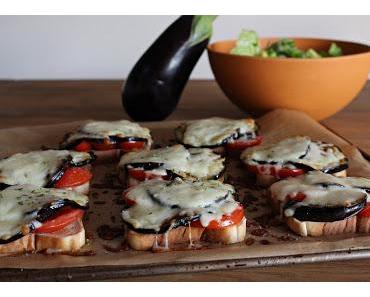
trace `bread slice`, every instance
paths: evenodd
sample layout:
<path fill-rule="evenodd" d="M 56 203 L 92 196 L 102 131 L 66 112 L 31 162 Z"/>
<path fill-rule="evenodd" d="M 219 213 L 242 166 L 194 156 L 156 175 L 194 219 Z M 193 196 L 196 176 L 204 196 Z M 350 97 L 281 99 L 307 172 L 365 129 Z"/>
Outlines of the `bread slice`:
<path fill-rule="evenodd" d="M 292 217 L 286 218 L 286 222 L 290 229 L 296 233 L 302 236 L 313 236 L 313 237 L 329 235 L 335 235 L 347 233 L 356 233 L 357 227 L 357 216 L 353 216 L 343 220 L 331 222 L 322 222 L 300 221 Z"/>
<path fill-rule="evenodd" d="M 262 174 L 256 174 L 256 184 L 259 186 L 266 188 L 270 186 L 274 183 L 278 181 L 279 179 L 276 177 L 272 175 Z"/>
<path fill-rule="evenodd" d="M 0 244 L 0 255 L 2 256 L 6 255 L 21 254 L 29 252 L 33 252 L 35 249 L 35 235 L 31 233 L 30 233 L 14 241 L 4 244 Z"/>
<path fill-rule="evenodd" d="M 347 171 L 345 170 L 344 170 L 331 174 L 337 177 L 347 177 Z"/>
<path fill-rule="evenodd" d="M 139 233 L 130 229 L 127 234 L 127 242 L 132 249 L 141 251 L 148 250 L 157 249 L 162 247 L 168 249 L 172 245 L 182 243 L 190 243 L 190 240 L 194 242 L 199 242 L 203 232 L 204 228 L 179 227 L 170 230 L 166 233 L 162 234 L 149 234 Z"/>
<path fill-rule="evenodd" d="M 111 162 L 119 160 L 119 159 L 122 154 L 121 150 L 119 149 L 113 149 L 109 150 L 99 151 L 93 150 L 93 152 L 96 157 L 96 162 L 98 163 Z"/>
<path fill-rule="evenodd" d="M 245 240 L 246 234 L 246 218 L 243 218 L 243 219 L 240 223 L 236 225 L 232 225 L 221 229 L 206 229 L 204 233 L 203 234 L 203 238 L 205 241 L 217 243 L 227 244 L 231 244 L 241 242 Z"/>
<path fill-rule="evenodd" d="M 55 253 L 66 252 L 73 252 L 77 251 L 85 245 L 85 230 L 82 222 L 83 221 L 79 220 L 75 222 L 56 232 L 44 234 L 40 233 L 35 235 L 35 248 L 37 252 Z"/>
<path fill-rule="evenodd" d="M 362 233 L 369 233 L 370 231 L 370 217 L 361 216 L 357 216 L 357 232 Z"/>
<path fill-rule="evenodd" d="M 210 230 L 205 228 L 185 227 L 180 227 L 169 230 L 167 233 L 161 234 L 149 234 L 139 233 L 129 229 L 127 236 L 127 242 L 132 249 L 141 251 L 157 249 L 171 249 L 171 246 L 178 244 L 190 244 L 198 242 L 202 240 L 214 243 L 231 244 L 244 241 L 246 236 L 246 219 L 244 218 L 238 225 L 234 225 L 219 229 Z"/>

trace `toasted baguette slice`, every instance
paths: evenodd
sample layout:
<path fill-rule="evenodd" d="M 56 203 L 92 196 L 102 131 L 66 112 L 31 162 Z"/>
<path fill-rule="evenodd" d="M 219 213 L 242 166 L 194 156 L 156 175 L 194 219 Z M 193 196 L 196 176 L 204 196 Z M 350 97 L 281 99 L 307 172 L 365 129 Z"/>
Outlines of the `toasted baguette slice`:
<path fill-rule="evenodd" d="M 357 232 L 362 233 L 369 233 L 370 231 L 370 217 L 361 216 L 357 216 Z"/>
<path fill-rule="evenodd" d="M 204 228 L 179 227 L 174 229 L 173 229 L 164 234 L 149 234 L 139 233 L 129 229 L 127 236 L 127 241 L 130 247 L 136 250 L 140 250 L 142 251 L 147 250 L 151 250 L 154 248 L 167 248 L 172 245 L 176 244 L 190 242 L 190 238 L 194 242 L 200 241 Z"/>
<path fill-rule="evenodd" d="M 279 180 L 278 178 L 272 175 L 256 174 L 256 184 L 259 186 L 263 187 L 267 187 L 271 186 L 271 185 Z"/>
<path fill-rule="evenodd" d="M 119 160 L 119 159 L 122 154 L 121 150 L 119 149 L 113 149 L 109 150 L 99 151 L 93 150 L 93 152 L 96 157 L 96 162 L 98 163 L 111 162 Z"/>
<path fill-rule="evenodd" d="M 345 170 L 340 171 L 332 174 L 335 176 L 338 177 L 347 177 L 347 171 Z"/>
<path fill-rule="evenodd" d="M 268 187 L 272 185 L 274 183 L 280 180 L 280 179 L 274 176 L 270 175 L 256 174 L 256 184 L 262 187 Z M 347 175 L 347 174 L 346 170 L 344 170 L 334 173 L 333 174 L 334 176 L 339 177 L 346 177 Z"/>
<path fill-rule="evenodd" d="M 9 243 L 4 244 L 0 244 L 0 255 L 2 256 L 6 255 L 19 254 L 35 251 L 35 235 L 30 233 L 16 240 Z"/>
<path fill-rule="evenodd" d="M 210 230 L 204 228 L 186 227 L 179 227 L 171 230 L 164 234 L 145 234 L 136 232 L 132 230 L 129 230 L 127 236 L 127 241 L 130 247 L 136 250 L 141 250 L 141 251 L 161 248 L 170 249 L 172 245 L 197 242 L 203 240 L 209 242 L 228 244 L 238 243 L 245 240 L 246 232 L 246 219 L 244 218 L 238 225 L 234 225 L 220 229 Z"/>
<path fill-rule="evenodd" d="M 332 222 L 312 222 L 306 221 L 302 222 L 292 217 L 287 218 L 286 222 L 290 229 L 296 233 L 302 236 L 312 236 L 314 237 L 326 235 L 335 235 L 347 233 L 356 233 L 357 227 L 357 216 L 353 216 L 343 220 Z"/>
<path fill-rule="evenodd" d="M 79 220 L 67 226 L 63 229 L 59 231 L 51 233 L 43 234 L 35 234 L 35 241 L 36 251 L 42 251 L 47 253 L 70 252 L 78 251 L 85 243 L 85 230 L 82 222 L 83 221 Z"/>
<path fill-rule="evenodd" d="M 203 238 L 205 241 L 226 244 L 231 244 L 241 242 L 245 240 L 246 234 L 246 218 L 242 218 L 244 219 L 237 225 L 233 225 L 220 229 L 206 229 L 204 233 L 203 234 Z"/>

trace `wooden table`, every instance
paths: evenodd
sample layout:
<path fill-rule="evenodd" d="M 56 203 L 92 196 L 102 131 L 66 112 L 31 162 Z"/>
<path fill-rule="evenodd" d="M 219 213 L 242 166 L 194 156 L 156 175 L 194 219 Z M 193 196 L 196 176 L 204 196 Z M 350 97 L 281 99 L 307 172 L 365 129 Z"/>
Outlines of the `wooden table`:
<path fill-rule="evenodd" d="M 0 128 L 22 126 L 57 123 L 86 119 L 109 120 L 127 118 L 127 114 L 123 110 L 120 99 L 121 81 L 68 81 L 46 82 L 2 81 L 0 85 Z M 291 280 L 302 281 L 312 280 L 325 281 L 345 280 L 349 281 L 370 280 L 370 259 L 362 260 L 314 264 L 307 264 L 272 267 L 207 272 L 187 274 L 178 274 L 144 277 L 124 280 L 139 280 L 152 281 L 156 280 L 181 281 L 268 281 L 287 281 Z M 225 117 L 238 118 L 245 116 L 245 113 L 230 103 L 213 81 L 191 81 L 187 86 L 177 109 L 168 119 L 172 120 L 202 118 L 216 115 Z M 360 148 L 366 156 L 370 156 L 370 82 L 368 82 L 364 89 L 355 101 L 342 111 L 322 122 L 327 127 Z"/>

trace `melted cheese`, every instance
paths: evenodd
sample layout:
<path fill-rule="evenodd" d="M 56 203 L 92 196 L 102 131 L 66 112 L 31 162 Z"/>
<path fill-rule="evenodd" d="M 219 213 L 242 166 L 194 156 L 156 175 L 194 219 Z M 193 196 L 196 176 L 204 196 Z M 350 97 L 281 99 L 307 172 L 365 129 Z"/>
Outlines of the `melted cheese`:
<path fill-rule="evenodd" d="M 136 163 L 159 163 L 163 165 L 152 171 L 161 173 L 157 175 L 165 175 L 167 169 L 183 177 L 192 177 L 198 179 L 207 179 L 219 175 L 224 169 L 224 158 L 222 158 L 218 155 L 214 153 L 209 149 L 197 149 L 199 148 L 187 149 L 181 145 L 175 145 L 173 146 L 147 151 L 133 152 L 123 155 L 120 161 L 119 166 L 120 168 L 124 168 L 124 166 Z"/>
<path fill-rule="evenodd" d="M 164 222 L 170 222 L 174 217 L 183 216 L 189 217 L 200 216 L 200 223 L 206 227 L 213 220 L 220 220 L 224 214 L 230 214 L 235 210 L 238 204 L 233 197 L 234 190 L 231 185 L 223 184 L 218 181 L 194 182 L 187 182 L 180 179 L 175 179 L 174 181 L 152 180 L 144 182 L 134 187 L 130 188 L 126 194 L 129 199 L 135 201 L 135 204 L 122 212 L 123 219 L 137 229 L 147 229 L 159 231 Z"/>
<path fill-rule="evenodd" d="M 313 171 L 306 174 L 294 178 L 290 178 L 274 183 L 270 188 L 271 196 L 275 199 L 281 202 L 282 207 L 289 199 L 289 196 L 293 197 L 302 192 L 307 197 L 301 202 L 297 203 L 291 208 L 286 210 L 284 214 L 288 216 L 294 215 L 294 209 L 300 206 L 307 205 L 312 205 L 325 207 L 342 206 L 348 206 L 366 196 L 369 200 L 369 195 L 365 189 L 370 189 L 370 180 L 365 178 L 351 177 L 340 178 L 332 175 L 323 173 L 319 171 Z"/>
<path fill-rule="evenodd" d="M 37 211 L 43 208 L 46 204 L 53 203 L 57 203 L 62 200 L 68 200 L 73 201 L 82 206 L 86 206 L 88 202 L 88 197 L 73 191 L 42 188 L 30 185 L 19 185 L 15 186 L 11 186 L 0 192 L 0 239 L 6 240 L 20 232 L 21 232 L 22 228 L 31 224 L 40 225 L 39 221 L 33 222 L 37 216 Z"/>
<path fill-rule="evenodd" d="M 180 141 L 185 144 L 195 147 L 209 146 L 222 145 L 224 140 L 234 135 L 250 133 L 254 133 L 257 131 L 257 127 L 253 119 L 235 120 L 227 119 L 223 118 L 213 117 L 213 118 L 198 120 L 187 123 L 185 130 Z"/>
<path fill-rule="evenodd" d="M 91 159 L 90 154 L 81 152 L 75 152 L 64 150 L 46 150 L 44 151 L 35 151 L 27 153 L 19 153 L 4 159 L 0 160 L 0 183 L 4 183 L 9 185 L 24 184 L 30 184 L 38 186 L 45 186 L 48 181 L 62 165 L 63 161 L 70 157 L 72 158 L 71 163 L 77 164 Z"/>
<path fill-rule="evenodd" d="M 151 138 L 149 129 L 140 126 L 139 124 L 125 120 L 118 121 L 96 121 L 90 122 L 81 127 L 76 133 L 71 133 L 65 141 L 65 143 L 71 143 L 79 139 L 100 139 L 109 138 L 109 136 L 116 136 L 121 138 L 128 137 L 133 137 L 144 138 L 148 140 L 148 143 L 151 143 Z"/>
<path fill-rule="evenodd" d="M 306 165 L 317 170 L 322 170 L 336 167 L 346 162 L 346 159 L 342 152 L 334 145 L 312 140 L 308 137 L 297 136 L 283 140 L 277 143 L 249 148 L 244 151 L 241 155 L 243 162 L 249 165 L 257 165 L 262 162 L 266 162 L 276 166 L 288 165 L 286 167 L 292 166 L 288 163 L 298 163 Z"/>

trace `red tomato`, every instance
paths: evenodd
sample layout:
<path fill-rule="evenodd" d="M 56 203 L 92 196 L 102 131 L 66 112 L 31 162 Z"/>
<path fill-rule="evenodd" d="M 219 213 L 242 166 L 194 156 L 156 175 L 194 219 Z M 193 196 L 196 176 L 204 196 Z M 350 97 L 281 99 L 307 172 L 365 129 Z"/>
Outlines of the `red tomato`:
<path fill-rule="evenodd" d="M 111 142 L 109 139 L 105 139 L 101 142 L 102 141 L 93 141 L 92 139 L 91 144 L 93 149 L 99 151 L 103 151 L 107 150 L 116 149 L 117 147 L 115 142 Z"/>
<path fill-rule="evenodd" d="M 36 229 L 35 228 L 35 233 L 50 233 L 58 231 L 62 229 L 72 223 L 82 218 L 84 214 L 84 210 L 80 209 L 63 208 L 63 209 L 59 211 L 53 216 L 49 218 L 49 219 L 42 223 L 42 226 Z"/>
<path fill-rule="evenodd" d="M 249 147 L 261 144 L 262 140 L 262 136 L 257 136 L 257 137 L 253 139 L 237 140 L 227 143 L 226 146 L 227 149 L 230 150 L 240 151 L 245 149 Z"/>
<path fill-rule="evenodd" d="M 166 179 L 167 176 L 157 175 L 146 171 L 142 169 L 130 168 L 128 171 L 129 176 L 139 181 L 143 181 L 153 179 Z"/>
<path fill-rule="evenodd" d="M 298 176 L 303 174 L 306 172 L 302 169 L 297 169 L 281 168 L 282 169 L 278 170 L 277 174 L 279 178 L 283 178 L 292 177 Z"/>
<path fill-rule="evenodd" d="M 288 195 L 288 199 L 291 200 L 297 201 L 298 202 L 302 202 L 306 197 L 306 195 L 304 193 L 300 192 L 299 192 L 294 196 L 292 196 Z"/>
<path fill-rule="evenodd" d="M 145 171 L 141 169 L 130 168 L 128 171 L 129 176 L 135 179 L 140 181 L 144 181 L 145 179 Z"/>
<path fill-rule="evenodd" d="M 85 140 L 81 141 L 78 145 L 77 144 L 74 148 L 75 151 L 83 152 L 87 152 L 91 150 L 91 144 L 87 141 L 83 141 Z"/>
<path fill-rule="evenodd" d="M 247 164 L 246 166 L 247 170 L 255 174 L 258 174 L 260 171 L 258 167 L 259 166 L 253 165 L 249 165 Z"/>
<path fill-rule="evenodd" d="M 55 184 L 55 188 L 62 188 L 73 187 L 81 185 L 89 181 L 92 177 L 92 173 L 87 169 L 83 167 L 71 167 L 66 169 L 63 175 Z"/>
<path fill-rule="evenodd" d="M 293 177 L 301 175 L 305 173 L 306 172 L 302 169 L 295 169 L 285 168 L 277 169 L 272 165 L 247 165 L 247 170 L 253 173 L 258 174 L 263 174 L 275 176 L 282 179 L 285 178 L 289 177 Z"/>
<path fill-rule="evenodd" d="M 136 150 L 140 150 L 144 148 L 146 144 L 144 141 L 123 141 L 118 144 L 118 145 L 120 149 L 126 152 L 134 151 Z"/>
<path fill-rule="evenodd" d="M 128 193 L 126 192 L 123 193 L 123 198 L 127 205 L 130 206 L 134 206 L 132 205 L 136 204 L 136 202 L 128 197 Z"/>
<path fill-rule="evenodd" d="M 230 214 L 227 215 L 223 215 L 220 221 L 218 221 L 214 220 L 210 222 L 206 228 L 209 229 L 218 229 L 240 223 L 244 217 L 244 210 L 243 206 L 239 204 L 237 208 Z M 205 227 L 201 225 L 200 219 L 191 223 L 191 227 L 194 227 L 203 228 Z"/>
<path fill-rule="evenodd" d="M 365 207 L 358 215 L 360 217 L 370 217 L 370 203 L 368 203 Z"/>

